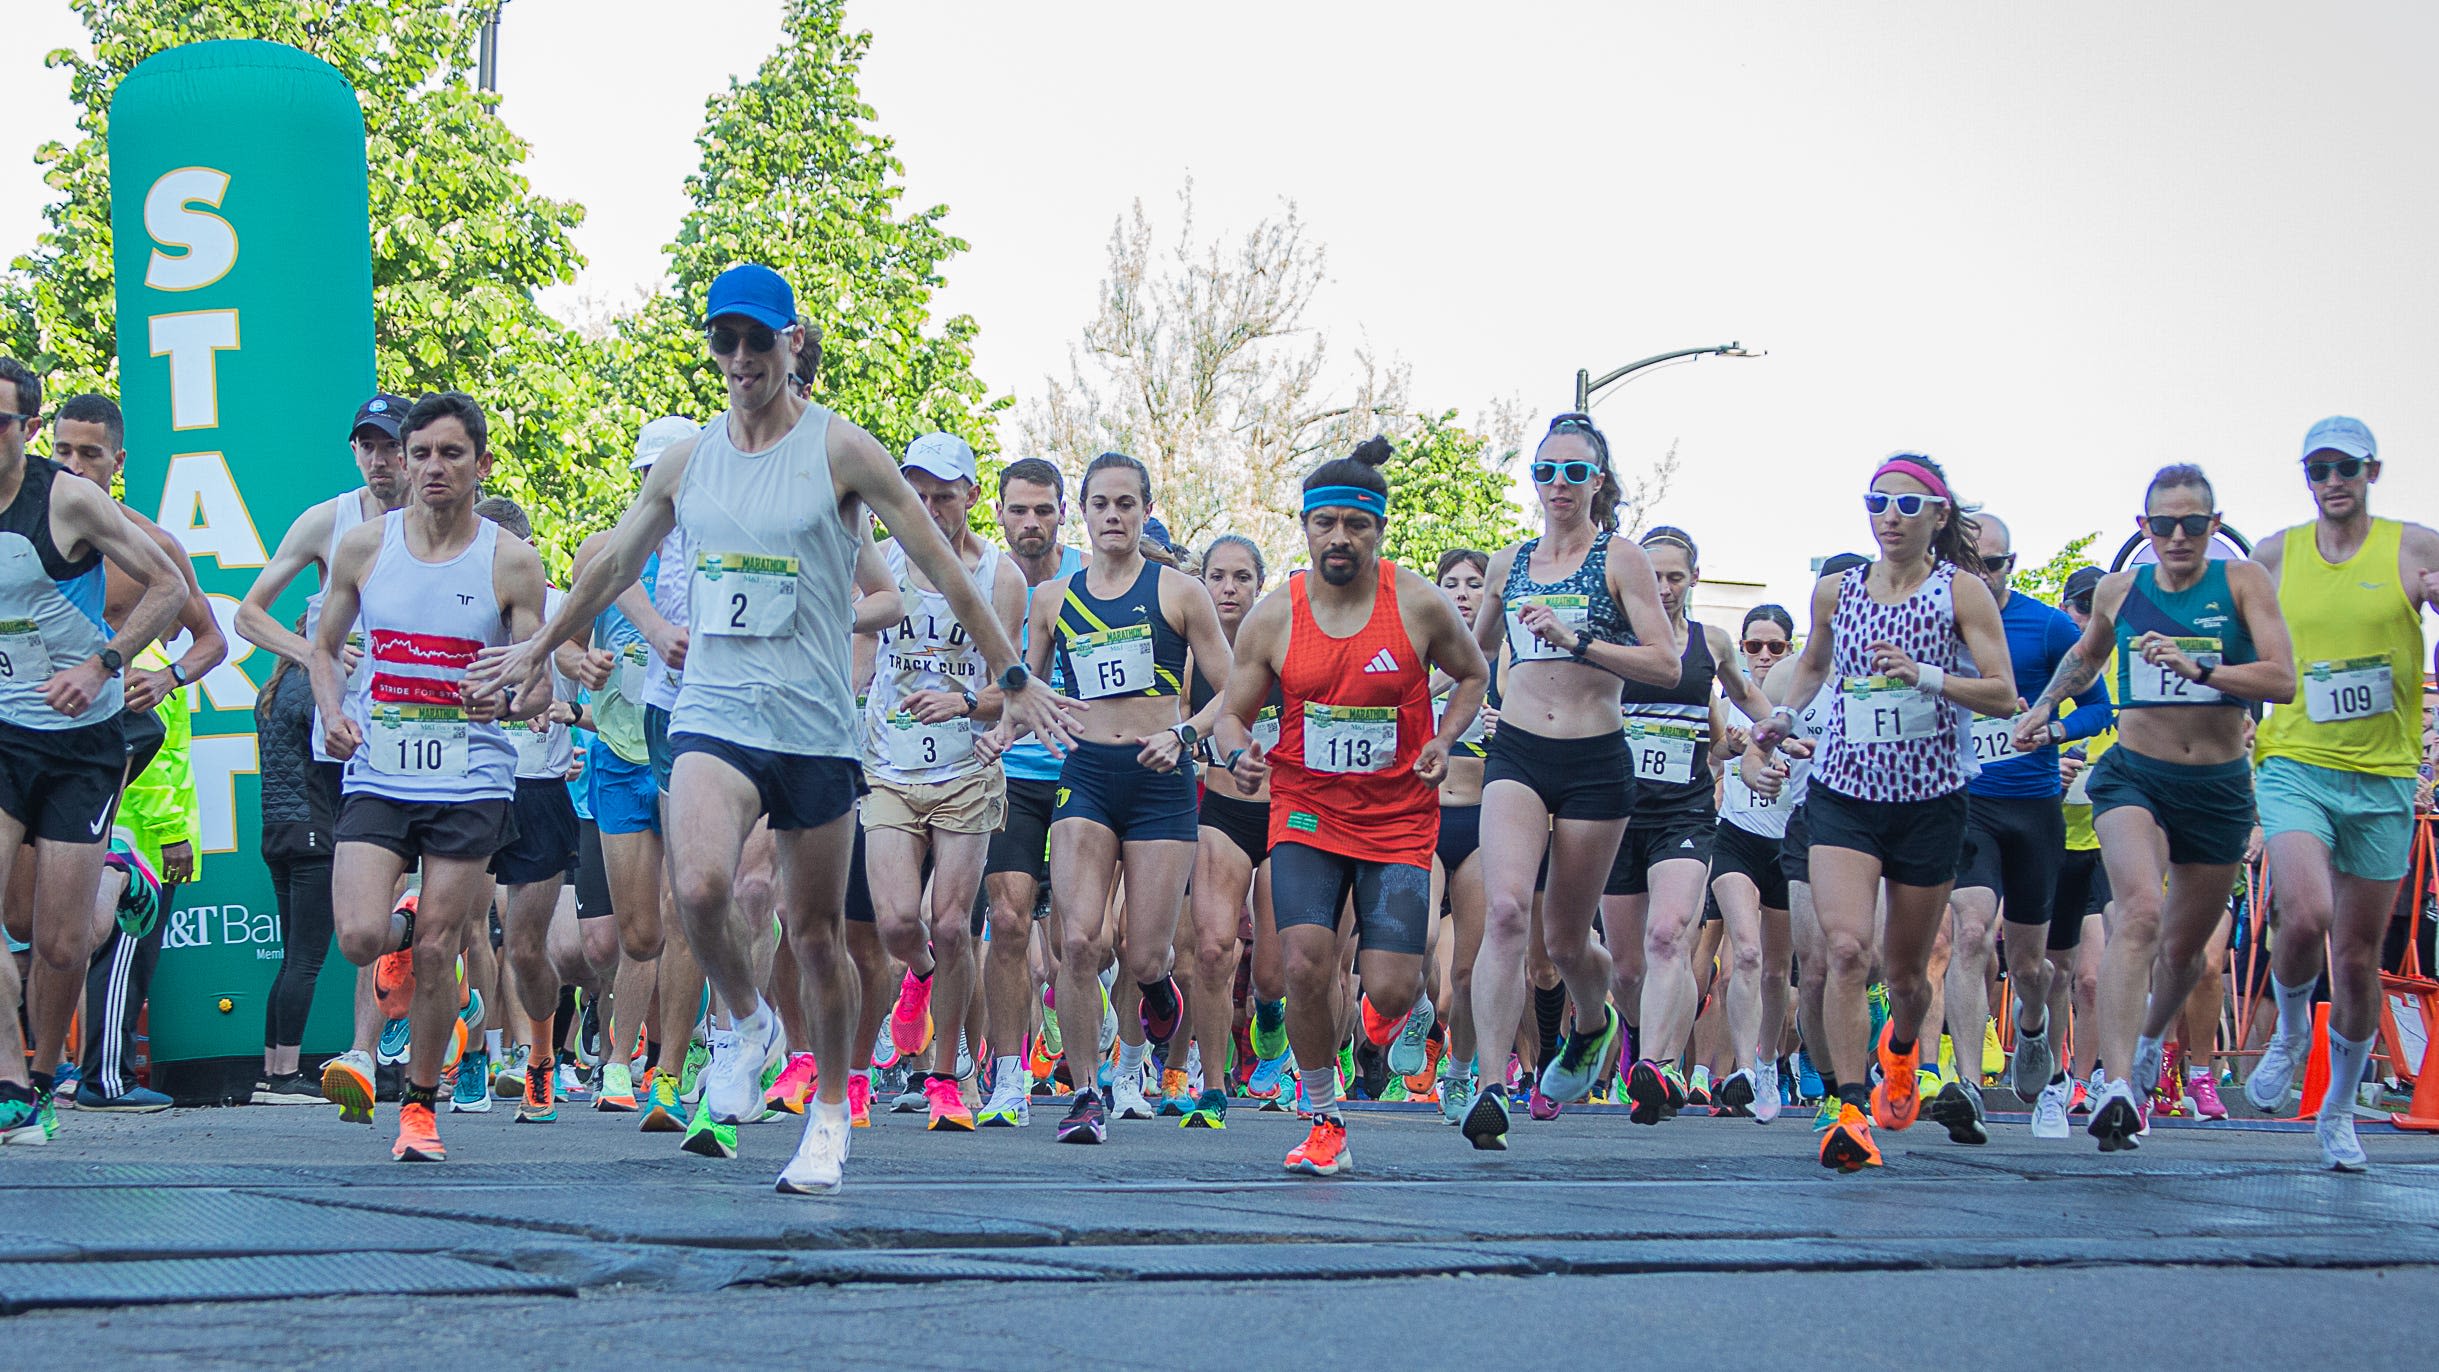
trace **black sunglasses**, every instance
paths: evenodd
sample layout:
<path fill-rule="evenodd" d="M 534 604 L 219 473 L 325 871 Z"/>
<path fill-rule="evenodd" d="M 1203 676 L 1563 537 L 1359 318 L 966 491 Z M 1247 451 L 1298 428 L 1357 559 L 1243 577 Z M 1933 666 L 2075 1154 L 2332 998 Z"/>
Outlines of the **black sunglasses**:
<path fill-rule="evenodd" d="M 2015 564 L 2015 555 L 2010 553 L 1996 556 L 1986 556 L 1981 559 L 1984 570 L 1988 573 L 1996 574 L 2007 570 Z"/>
<path fill-rule="evenodd" d="M 2067 604 L 2078 612 L 2088 616 L 2092 611 L 2093 597 L 2089 594 L 2068 598 Z"/>
<path fill-rule="evenodd" d="M 2308 460 L 2304 464 L 2308 480 L 2311 484 L 2319 484 L 2328 480 L 2333 472 L 2340 480 L 2353 480 L 2362 474 L 2366 464 L 2364 459 L 2349 457 L 2335 461 L 2321 460 Z"/>
<path fill-rule="evenodd" d="M 0 423 L 17 422 L 21 421 L 30 424 L 38 422 L 41 416 L 34 414 L 0 412 Z"/>
<path fill-rule="evenodd" d="M 742 343 L 753 352 L 768 352 L 776 346 L 778 333 L 766 325 L 755 321 L 742 331 L 727 325 L 713 325 L 708 331 L 709 345 L 713 353 L 723 355 L 734 353 Z"/>
<path fill-rule="evenodd" d="M 2208 535 L 2219 516 L 2213 513 L 2180 516 L 2148 515 L 2144 516 L 2144 523 L 2152 537 L 2166 539 L 2180 529 L 2188 539 L 2201 539 Z"/>

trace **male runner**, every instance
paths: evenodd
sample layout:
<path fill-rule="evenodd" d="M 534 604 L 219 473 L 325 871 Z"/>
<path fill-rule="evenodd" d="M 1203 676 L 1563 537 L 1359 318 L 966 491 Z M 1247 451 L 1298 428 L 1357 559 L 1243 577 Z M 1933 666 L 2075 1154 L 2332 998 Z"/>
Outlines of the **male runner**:
<path fill-rule="evenodd" d="M 2351 1104 L 2380 1021 L 2380 953 L 2411 853 L 2414 790 L 2421 758 L 2420 680 L 2424 659 L 2420 612 L 2439 595 L 2439 534 L 2425 526 L 2371 516 L 2367 494 L 2382 472 L 2376 442 L 2361 420 L 2336 415 L 2313 426 L 2304 442 L 2303 465 L 2316 519 L 2262 539 L 2252 556 L 2270 571 L 2292 639 L 2299 682 L 2295 702 L 2274 709 L 2257 733 L 2258 804 L 2279 920 L 2271 967 L 2278 1026 L 2246 1084 L 2247 1099 L 2263 1111 L 2279 1107 L 2309 1046 L 2311 1003 L 2328 939 L 2330 1077 L 2314 1131 L 2330 1167 L 2360 1171 L 2367 1161 L 2355 1137 Z"/>
<path fill-rule="evenodd" d="M 1380 471 L 1391 445 L 1376 436 L 1347 458 L 1324 463 L 1304 480 L 1302 523 L 1315 575 L 1298 574 L 1261 602 L 1240 629 L 1216 741 L 1217 753 L 1248 787 L 1271 780 L 1270 831 L 1273 905 L 1289 968 L 1288 1029 L 1313 1125 L 1284 1163 L 1288 1171 L 1328 1177 L 1352 1168 L 1339 1100 L 1337 924 L 1351 895 L 1358 938 L 1364 1036 L 1386 1049 L 1420 998 L 1429 923 L 1430 872 L 1440 824 L 1437 789 L 1451 748 L 1470 724 L 1490 681 L 1486 660 L 1472 633 L 1431 580 L 1380 558 L 1390 492 Z M 1276 683 L 1282 694 L 1279 746 L 1265 758 L 1248 728 Z M 1435 668 L 1455 683 L 1436 731 L 1429 682 Z"/>
<path fill-rule="evenodd" d="M 1012 721 L 1045 734 L 1055 751 L 1067 738 L 1063 710 L 1019 668 L 1013 645 L 885 451 L 870 435 L 801 397 L 786 373 L 797 329 L 793 290 L 769 267 L 747 263 L 722 272 L 708 292 L 707 351 L 725 379 L 730 409 L 695 438 L 673 445 L 652 468 L 635 503 L 543 632 L 488 662 L 479 688 L 488 696 L 507 684 L 537 685 L 552 649 L 586 631 L 672 529 L 683 528 L 695 553 L 689 568 L 691 640 L 669 732 L 674 761 L 668 819 L 677 903 L 687 938 L 735 1023 L 716 1035 L 703 1098 L 713 1119 L 750 1120 L 763 1110 L 762 1073 L 779 1063 L 785 1042 L 778 1016 L 761 997 L 750 956 L 756 932 L 740 923 L 731 894 L 738 860 L 754 822 L 767 815 L 776 840 L 782 921 L 809 987 L 812 1049 L 820 1062 L 847 1063 L 857 1002 L 841 930 L 858 774 L 849 674 L 854 569 L 867 506 L 887 523 L 980 645 Z M 838 1188 L 850 1136 L 844 1072 L 826 1073 L 806 1111 L 805 1135 L 777 1186 L 798 1195 Z"/>
<path fill-rule="evenodd" d="M 466 675 L 481 649 L 526 639 L 540 622 L 545 586 L 542 564 L 531 546 L 473 511 L 492 464 L 485 413 L 470 396 L 448 392 L 424 396 L 411 407 L 400 428 L 412 497 L 406 506 L 346 532 L 333 553 L 324 607 L 308 660 L 328 752 L 346 760 L 333 869 L 334 927 L 342 953 L 361 967 L 411 946 L 410 1050 L 393 1157 L 406 1162 L 444 1159 L 434 1114 L 439 1070 L 463 1048 L 455 969 L 469 921 L 485 919 L 493 897 L 490 860 L 517 836 L 512 808 L 516 751 L 499 719 L 534 718 L 552 703 L 546 684 L 512 704 L 467 690 Z M 394 928 L 392 903 L 397 884 L 420 860 L 423 880 L 405 946 Z M 370 668 L 360 689 L 349 690 L 346 639 L 361 618 Z"/>
<path fill-rule="evenodd" d="M 2049 950 L 2059 936 L 2049 928 L 2065 838 L 2057 745 L 2101 731 L 2113 718 L 2105 688 L 2096 680 L 2073 697 L 2079 709 L 2050 725 L 2043 748 L 2023 754 L 2013 748 L 2011 718 L 1976 715 L 1969 731 L 1978 772 L 1968 783 L 1969 806 L 1962 862 L 1950 901 L 1954 919 L 1953 953 L 1945 977 L 1946 1021 L 1955 1050 L 1956 1074 L 1928 1104 L 1929 1113 L 1959 1144 L 1988 1142 L 1981 1088 L 1989 974 L 1999 915 L 2009 924 L 2006 952 L 2018 1042 L 2011 1060 L 2010 1084 L 2030 1104 L 2049 1082 L 2056 1064 L 2047 1015 L 2051 977 Z M 1997 603 L 2017 681 L 2046 683 L 2081 635 L 2064 613 L 2010 587 L 2016 563 L 2010 530 L 1997 516 L 1977 511 L 1979 573 Z M 2080 918 L 2061 933 L 2080 936 Z"/>
<path fill-rule="evenodd" d="M 878 632 L 876 667 L 862 729 L 864 770 L 872 791 L 863 804 L 868 880 L 882 943 L 906 969 L 891 1027 L 900 1054 L 921 1052 L 931 1022 L 940 1048 L 922 1084 L 931 1129 L 970 1130 L 976 1123 L 960 1092 L 956 1058 L 973 989 L 974 951 L 970 926 L 989 845 L 1005 819 L 1004 781 L 995 756 L 974 723 L 998 712 L 983 702 L 985 662 L 942 591 L 910 564 L 905 543 L 892 537 L 879 550 L 902 595 L 901 619 Z M 910 443 L 901 471 L 978 594 L 984 595 L 1012 643 L 1022 632 L 1027 583 L 1009 559 L 972 532 L 966 520 L 980 493 L 972 448 L 956 436 L 933 432 Z M 929 866 L 928 918 L 924 912 L 926 860 Z"/>
<path fill-rule="evenodd" d="M 53 1085 L 90 957 L 93 901 L 101 879 L 111 818 L 127 763 L 121 672 L 127 659 L 168 632 L 178 616 L 186 585 L 172 559 L 122 515 L 107 494 L 82 481 L 58 481 L 61 467 L 24 449 L 40 423 L 41 383 L 15 359 L 0 360 L 0 456 L 0 890 L 33 839 L 32 960 L 26 993 L 38 1070 L 29 1072 L 19 1026 L 20 985 L 13 958 L 0 957 L 0 1143 L 43 1143 L 56 1128 Z M 104 626 L 104 560 L 143 589 L 115 635 Z"/>
<path fill-rule="evenodd" d="M 376 394 L 357 408 L 348 439 L 363 486 L 310 507 L 291 526 L 241 602 L 233 624 L 240 638 L 304 668 L 312 653 L 310 639 L 317 631 L 337 542 L 354 528 L 402 506 L 406 501 L 407 476 L 399 440 L 400 426 L 411 403 L 396 395 Z M 341 1120 L 370 1124 L 375 1091 L 375 1047 L 384 1025 L 370 965 L 358 969 L 351 1048 L 324 1065 L 322 1094 L 341 1106 Z M 330 813 L 339 810 L 341 761 L 326 754 L 324 721 L 317 710 L 309 735 L 315 764 L 308 783 L 320 788 Z M 271 614 L 271 607 L 308 566 L 316 571 L 319 588 L 306 599 L 303 635 L 293 632 Z M 365 660 L 360 639 L 348 644 L 346 662 L 351 686 L 360 686 Z"/>

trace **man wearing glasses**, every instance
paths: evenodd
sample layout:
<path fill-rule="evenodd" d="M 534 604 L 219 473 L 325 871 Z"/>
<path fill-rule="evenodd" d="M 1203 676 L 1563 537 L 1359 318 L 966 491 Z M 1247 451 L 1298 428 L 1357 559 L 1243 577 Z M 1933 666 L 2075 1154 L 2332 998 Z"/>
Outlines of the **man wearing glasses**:
<path fill-rule="evenodd" d="M 2293 703 L 2276 708 L 2257 732 L 2258 802 L 2281 923 L 2271 967 L 2279 1024 L 2246 1085 L 2247 1098 L 2266 1111 L 2282 1104 L 2308 1043 L 2312 994 L 2320 973 L 2324 932 L 2330 943 L 2330 1086 L 2319 1109 L 2324 1160 L 2339 1170 L 2358 1170 L 2365 1160 L 2350 1124 L 2353 1099 L 2379 1021 L 2379 952 L 2411 850 L 2414 789 L 2421 758 L 2418 712 L 2424 651 L 2419 612 L 2439 594 L 2439 534 L 2424 526 L 2370 516 L 2367 491 L 2382 471 L 2373 434 L 2357 419 L 2336 415 L 2316 423 L 2305 438 L 2302 464 L 2317 518 L 2263 539 L 2253 557 L 2270 571 L 2292 634 L 2300 687 Z"/>
<path fill-rule="evenodd" d="M 2106 729 L 2112 715 L 2105 687 L 2096 680 L 2073 697 L 2078 709 L 2048 726 L 2047 743 L 2032 753 L 2014 750 L 2009 719 L 1977 717 L 1970 732 L 1978 772 L 1966 785 L 1971 799 L 1962 862 L 1951 900 L 1954 922 L 1953 954 L 1944 980 L 1946 1020 L 1956 1053 L 1956 1075 L 1929 1104 L 1930 1113 L 1958 1143 L 1981 1144 L 1988 1138 L 1981 1094 L 1990 964 L 1999 915 L 2009 925 L 2006 953 L 2012 991 L 2017 1000 L 2010 1085 L 2027 1102 L 2034 1101 L 2058 1069 L 2047 1017 L 2052 951 L 2072 949 L 2080 938 L 2081 920 L 2052 924 L 2052 907 L 2065 836 L 2057 746 Z M 2081 635 L 2066 614 L 2009 586 L 2016 563 L 2009 526 L 1986 510 L 1977 514 L 1979 571 L 1997 603 L 2018 681 L 2048 681 Z"/>

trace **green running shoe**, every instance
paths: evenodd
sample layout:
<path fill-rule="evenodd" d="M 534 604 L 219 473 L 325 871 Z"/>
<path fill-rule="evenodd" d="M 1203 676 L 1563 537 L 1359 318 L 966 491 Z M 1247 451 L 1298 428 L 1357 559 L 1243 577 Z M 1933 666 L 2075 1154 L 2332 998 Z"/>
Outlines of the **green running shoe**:
<path fill-rule="evenodd" d="M 56 1138 L 58 1131 L 57 1090 L 37 1092 L 37 1110 L 45 1142 Z"/>
<path fill-rule="evenodd" d="M 1406 1086 L 1403 1076 L 1392 1073 L 1383 1089 L 1380 1099 L 1385 1102 L 1402 1102 L 1410 1099 L 1410 1094 Z"/>
<path fill-rule="evenodd" d="M 1057 1012 L 1053 1009 L 1045 1007 L 1043 1017 L 1042 1040 L 1045 1048 L 1050 1056 L 1055 1058 L 1063 1054 L 1063 1042 Z"/>
<path fill-rule="evenodd" d="M 1834 1093 L 1825 1093 L 1819 1101 L 1813 1123 L 1813 1131 L 1817 1134 L 1826 1132 L 1838 1122 L 1842 1103 L 1840 1097 Z"/>
<path fill-rule="evenodd" d="M 737 1126 L 715 1122 L 707 1107 L 698 1102 L 681 1143 L 682 1150 L 704 1157 L 725 1160 L 737 1157 Z"/>
<path fill-rule="evenodd" d="M 1870 1015 L 1871 1031 L 1870 1043 L 1879 1043 L 1882 1028 L 1890 1017 L 1890 998 L 1886 983 L 1872 983 L 1867 988 L 1867 1001 Z"/>
<path fill-rule="evenodd" d="M 1225 1092 L 1217 1088 L 1206 1088 L 1196 1099 L 1191 1110 L 1180 1119 L 1180 1128 L 1224 1129 L 1226 1125 L 1227 1099 Z"/>
<path fill-rule="evenodd" d="M 765 1105 L 762 1112 L 753 1122 L 767 1122 L 785 1113 L 772 1102 L 770 1092 L 790 1059 L 784 1052 L 780 1059 L 767 1065 L 762 1075 L 760 1086 Z"/>
<path fill-rule="evenodd" d="M 1252 1029 L 1252 1041 L 1256 1059 L 1273 1060 L 1284 1057 L 1289 1050 L 1284 1018 L 1284 1000 L 1265 1001 L 1256 999 Z"/>
<path fill-rule="evenodd" d="M 701 1039 L 690 1040 L 677 1089 L 680 1099 L 689 1105 L 696 1103 L 701 1097 L 701 1075 L 710 1062 L 709 1049 Z"/>
<path fill-rule="evenodd" d="M 39 1145 L 47 1143 L 48 1137 L 44 1132 L 38 1103 L 34 1099 L 0 1099 L 0 1145 Z"/>
<path fill-rule="evenodd" d="M 667 1072 L 654 1072 L 651 1077 L 651 1084 L 638 1132 L 683 1132 L 686 1128 L 685 1108 L 672 1077 Z"/>

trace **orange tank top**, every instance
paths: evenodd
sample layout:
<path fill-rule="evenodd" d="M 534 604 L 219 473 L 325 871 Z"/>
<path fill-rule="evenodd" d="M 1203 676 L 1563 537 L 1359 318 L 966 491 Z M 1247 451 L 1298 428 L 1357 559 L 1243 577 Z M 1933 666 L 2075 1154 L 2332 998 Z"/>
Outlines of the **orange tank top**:
<path fill-rule="evenodd" d="M 1348 638 L 1331 637 L 1317 624 L 1307 598 L 1305 572 L 1290 578 L 1291 634 L 1281 673 L 1280 741 L 1271 753 L 1270 843 L 1296 843 L 1360 860 L 1429 867 L 1436 844 L 1439 820 L 1438 793 L 1410 770 L 1423 744 L 1436 732 L 1428 689 L 1428 670 L 1411 643 L 1399 610 L 1395 565 L 1382 559 L 1373 610 L 1364 626 Z"/>

